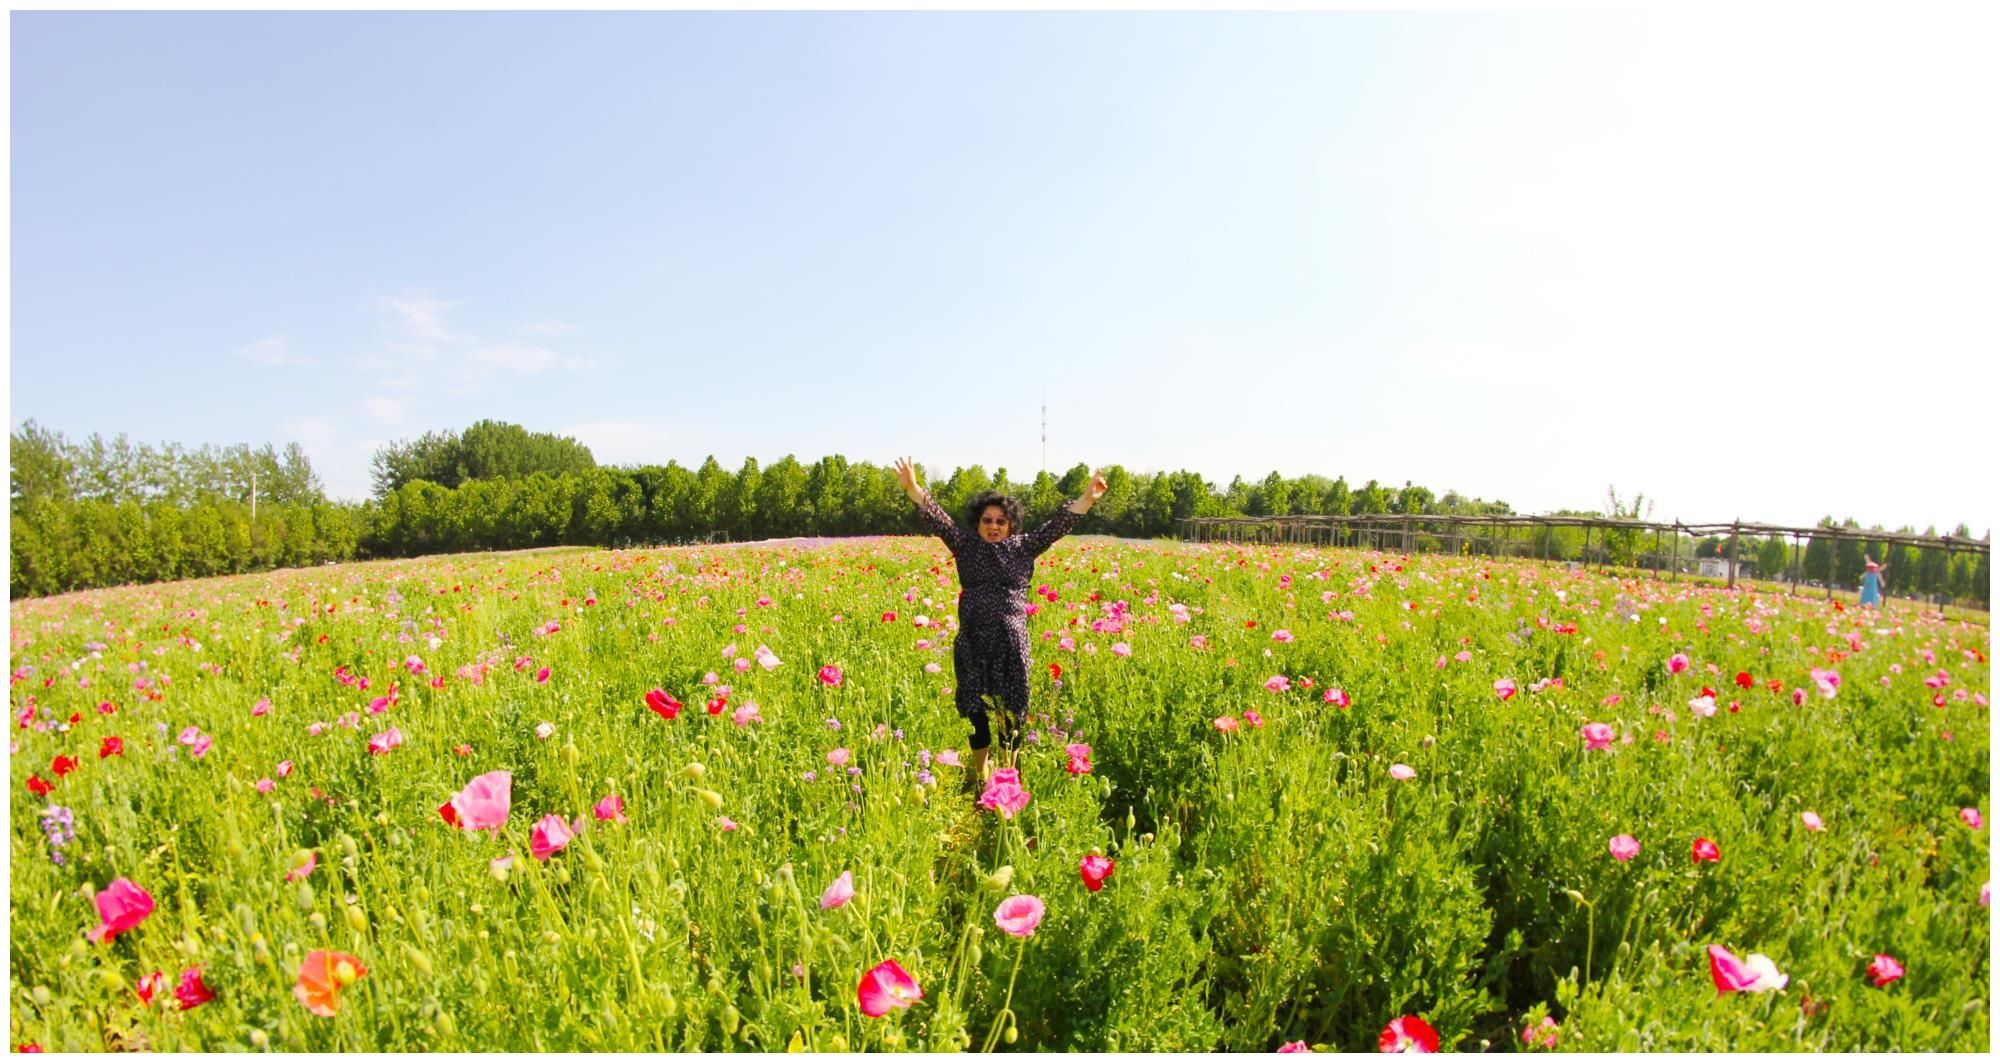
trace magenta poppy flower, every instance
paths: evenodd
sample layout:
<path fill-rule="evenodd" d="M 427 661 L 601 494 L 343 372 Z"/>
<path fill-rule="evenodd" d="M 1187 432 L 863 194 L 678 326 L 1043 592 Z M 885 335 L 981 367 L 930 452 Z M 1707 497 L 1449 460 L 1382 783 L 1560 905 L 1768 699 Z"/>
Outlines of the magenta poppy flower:
<path fill-rule="evenodd" d="M 155 905 L 153 898 L 144 890 L 125 878 L 117 878 L 93 897 L 100 919 L 100 924 L 88 932 L 89 940 L 108 943 L 119 934 L 134 929 L 153 912 Z"/>
<path fill-rule="evenodd" d="M 1039 897 L 1032 895 L 1014 895 L 1001 902 L 994 912 L 994 919 L 997 926 L 1009 935 L 1021 938 L 1032 936 L 1045 914 L 1045 905 Z"/>
<path fill-rule="evenodd" d="M 1279 1054 L 1311 1053 L 1311 1049 L 1304 1040 L 1286 1042 L 1275 1051 Z"/>
<path fill-rule="evenodd" d="M 1344 709 L 1350 706 L 1351 700 L 1347 692 L 1339 688 L 1329 687 L 1325 692 L 1322 699 L 1324 703 L 1331 704 Z"/>
<path fill-rule="evenodd" d="M 1586 750 L 1607 750 L 1616 736 L 1614 729 L 1608 724 L 1593 722 L 1585 725 L 1581 730 L 1581 735 L 1586 742 Z"/>
<path fill-rule="evenodd" d="M 268 714 L 271 708 L 271 701 L 267 698 L 261 698 L 253 706 L 251 712 L 254 717 L 260 717 Z"/>
<path fill-rule="evenodd" d="M 1379 1050 L 1383 1053 L 1437 1053 L 1439 1045 L 1437 1032 L 1418 1016 L 1402 1016 L 1390 1021 L 1381 1034 L 1379 1040 Z"/>
<path fill-rule="evenodd" d="M 549 858 L 566 847 L 574 836 L 569 824 L 561 815 L 550 814 L 537 821 L 531 832 L 531 855 L 537 860 L 546 862 Z"/>
<path fill-rule="evenodd" d="M 1517 684 L 1512 678 L 1503 678 L 1493 682 L 1493 691 L 1503 702 L 1509 699 L 1517 693 Z"/>
<path fill-rule="evenodd" d="M 1734 992 L 1770 992 L 1783 989 L 1788 982 L 1788 976 L 1781 973 L 1769 958 L 1760 954 L 1753 954 L 1741 960 L 1722 946 L 1711 944 L 1707 949 L 1710 962 L 1711 976 L 1719 995 Z"/>
<path fill-rule="evenodd" d="M 593 816 L 600 821 L 609 821 L 619 823 L 624 823 L 628 821 L 623 812 L 623 800 L 619 795 L 611 794 L 601 799 L 593 808 Z"/>
<path fill-rule="evenodd" d="M 467 831 L 491 830 L 497 833 L 507 820 L 511 805 L 511 771 L 497 770 L 479 776 L 470 781 L 462 791 L 445 805 L 455 814 L 445 817 Z"/>
<path fill-rule="evenodd" d="M 1681 674 L 1688 670 L 1691 662 L 1687 655 L 1682 653 L 1676 653 L 1671 656 L 1666 664 L 1670 674 Z"/>
<path fill-rule="evenodd" d="M 839 687 L 843 684 L 843 672 L 837 665 L 829 664 L 822 667 L 818 673 L 819 681 L 826 686 Z"/>
<path fill-rule="evenodd" d="M 369 752 L 376 755 L 386 754 L 403 743 L 404 738 L 399 728 L 392 727 L 386 731 L 371 737 L 367 745 Z"/>
<path fill-rule="evenodd" d="M 910 1007 L 923 997 L 923 992 L 913 977 L 892 958 L 872 968 L 863 975 L 857 990 L 857 999 L 863 1015 L 877 1018 L 886 1016 L 891 1010 Z"/>
<path fill-rule="evenodd" d="M 1973 807 L 1961 808 L 1959 818 L 1969 827 L 1976 830 L 1983 827 L 1983 819 L 1979 811 Z"/>
<path fill-rule="evenodd" d="M 1611 855 L 1620 862 L 1628 861 L 1637 855 L 1641 849 L 1640 843 L 1629 834 L 1620 834 L 1610 839 L 1609 848 Z"/>
<path fill-rule="evenodd" d="M 821 897 L 819 903 L 822 910 L 836 909 L 845 905 L 855 896 L 855 892 L 851 870 L 845 870 L 826 888 Z"/>
<path fill-rule="evenodd" d="M 1884 987 L 1902 977 L 1905 972 L 1904 967 L 1892 957 L 1885 954 L 1877 954 L 1867 967 L 1867 974 L 1876 987 Z"/>
<path fill-rule="evenodd" d="M 1713 841 L 1704 837 L 1696 839 L 1692 844 L 1691 857 L 1692 862 L 1698 864 L 1704 862 L 1720 862 L 1720 856 L 1719 849 Z"/>
<path fill-rule="evenodd" d="M 1521 1038 L 1523 1043 L 1530 1048 L 1554 1048 L 1558 1042 L 1560 1034 L 1560 1027 L 1553 1018 L 1544 1016 L 1539 1024 L 1530 1024 L 1524 1025 Z"/>
<path fill-rule="evenodd" d="M 1099 854 L 1090 854 L 1083 857 L 1080 863 L 1080 875 L 1087 889 L 1093 893 L 1101 890 L 1104 883 L 1115 871 L 1115 862 L 1109 858 Z"/>
<path fill-rule="evenodd" d="M 1264 685 L 1266 690 L 1275 693 L 1289 692 L 1291 686 L 1289 678 L 1281 674 L 1272 676 L 1265 681 Z"/>

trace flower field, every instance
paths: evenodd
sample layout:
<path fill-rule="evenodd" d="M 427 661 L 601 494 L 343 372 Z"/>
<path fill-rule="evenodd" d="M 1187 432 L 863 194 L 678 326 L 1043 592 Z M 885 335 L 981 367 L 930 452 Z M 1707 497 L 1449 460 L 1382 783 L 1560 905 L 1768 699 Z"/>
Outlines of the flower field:
<path fill-rule="evenodd" d="M 1017 767 L 967 788 L 964 725 L 952 708 L 955 571 L 935 539 L 887 538 L 618 552 L 564 551 L 376 562 L 20 601 L 11 604 L 10 1046 L 48 1049 L 818 1050 L 1988 1050 L 1989 630 L 1916 612 L 1621 578 L 1529 563 L 1302 548 L 1130 543 L 1083 536 L 1042 556 L 1031 603 L 1034 714 Z"/>

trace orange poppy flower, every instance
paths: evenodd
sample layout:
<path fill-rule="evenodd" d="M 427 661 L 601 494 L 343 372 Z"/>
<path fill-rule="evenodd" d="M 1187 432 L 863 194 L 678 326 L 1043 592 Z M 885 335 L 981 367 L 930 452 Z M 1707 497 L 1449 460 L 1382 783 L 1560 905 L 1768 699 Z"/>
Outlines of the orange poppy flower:
<path fill-rule="evenodd" d="M 340 992 L 366 973 L 366 969 L 356 957 L 331 950 L 313 950 L 307 954 L 298 973 L 294 991 L 298 999 L 308 1010 L 317 1015 L 331 1017 L 337 1014 Z"/>

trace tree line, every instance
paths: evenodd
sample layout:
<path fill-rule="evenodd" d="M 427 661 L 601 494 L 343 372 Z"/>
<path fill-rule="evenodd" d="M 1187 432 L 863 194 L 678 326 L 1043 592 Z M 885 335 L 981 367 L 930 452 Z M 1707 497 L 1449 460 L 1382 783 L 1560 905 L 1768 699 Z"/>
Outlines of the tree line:
<path fill-rule="evenodd" d="M 13 433 L 10 460 L 11 529 L 10 592 L 13 597 L 349 560 L 558 545 L 632 546 L 702 541 L 924 533 L 890 466 L 829 455 L 806 465 L 790 454 L 768 464 L 749 457 L 732 473 L 711 456 L 699 465 L 600 466 L 577 440 L 494 421 L 389 444 L 374 455 L 374 497 L 359 503 L 328 500 L 301 448 L 134 446 L 124 438 L 73 443 L 31 421 Z M 1079 531 L 1135 538 L 1169 536 L 1186 517 L 1329 514 L 1510 514 L 1508 505 L 1406 483 L 1400 487 L 1311 474 L 1216 485 L 1191 471 L 1133 472 L 1112 464 L 1103 469 L 1108 488 Z M 1019 498 L 1030 526 L 1081 494 L 1091 470 L 1080 463 L 1059 475 L 1044 471 L 1024 480 L 976 465 L 924 476 L 935 498 L 954 517 L 980 491 L 996 490 Z M 1901 571 L 1923 572 L 1933 561 L 1920 557 Z M 1561 556 L 1563 541 L 1541 543 Z M 1941 587 L 1954 583 L 1947 561 Z"/>

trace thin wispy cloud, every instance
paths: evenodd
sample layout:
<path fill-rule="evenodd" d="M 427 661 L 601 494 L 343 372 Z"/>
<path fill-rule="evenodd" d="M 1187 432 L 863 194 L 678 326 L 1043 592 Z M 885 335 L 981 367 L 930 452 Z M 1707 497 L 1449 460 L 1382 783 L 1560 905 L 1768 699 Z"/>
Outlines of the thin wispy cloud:
<path fill-rule="evenodd" d="M 289 340 L 281 334 L 271 334 L 237 348 L 234 353 L 237 357 L 255 364 L 267 366 L 302 365 L 310 364 L 311 360 L 294 352 L 291 348 Z"/>

